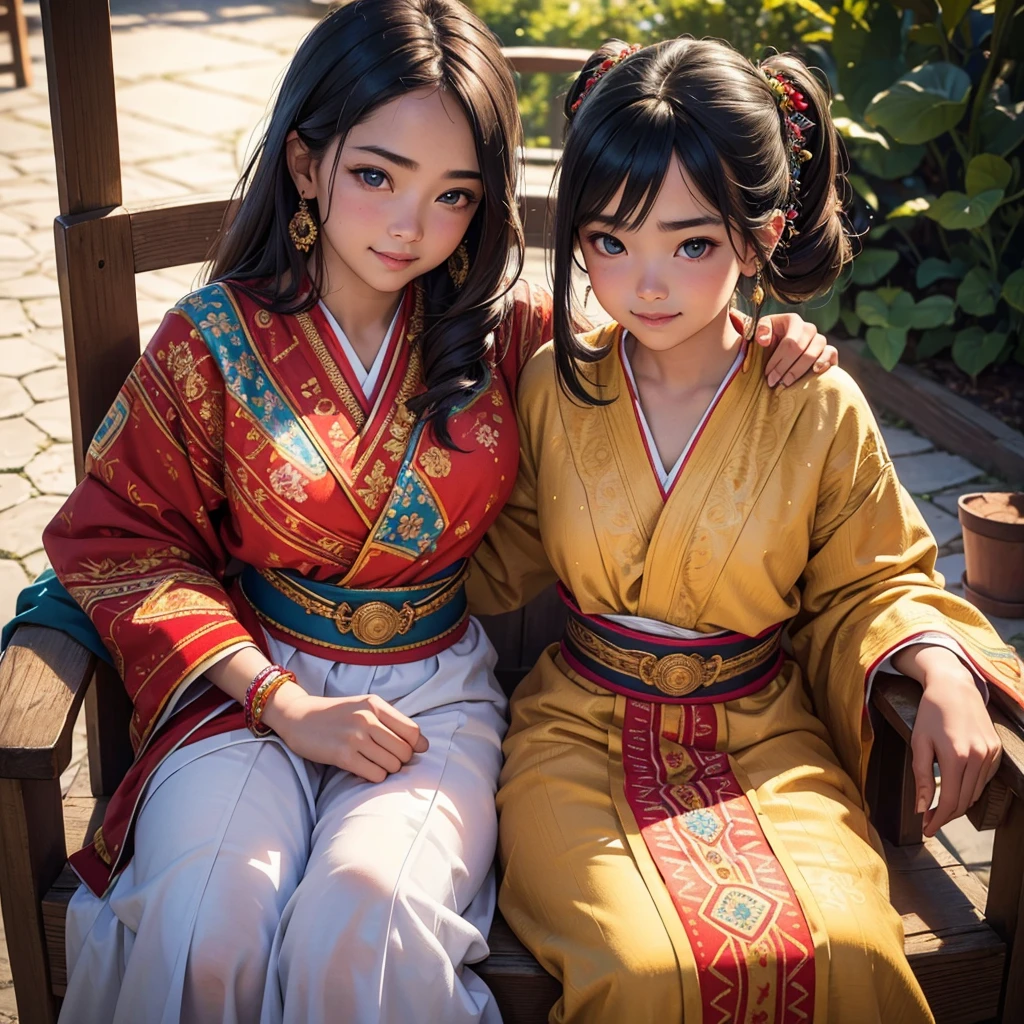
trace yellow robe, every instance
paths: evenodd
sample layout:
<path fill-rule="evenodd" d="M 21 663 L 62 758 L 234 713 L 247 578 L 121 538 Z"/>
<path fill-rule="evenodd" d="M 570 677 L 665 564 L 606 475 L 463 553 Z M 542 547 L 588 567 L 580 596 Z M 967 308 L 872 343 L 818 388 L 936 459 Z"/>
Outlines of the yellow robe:
<path fill-rule="evenodd" d="M 586 371 L 617 401 L 603 408 L 581 407 L 560 392 L 550 345 L 535 355 L 520 384 L 521 465 L 513 496 L 476 555 L 469 587 L 472 610 L 488 615 L 520 606 L 558 577 L 585 613 L 638 615 L 702 632 L 728 630 L 752 636 L 787 621 L 793 654 L 775 679 L 754 695 L 719 704 L 656 704 L 616 695 L 572 671 L 553 645 L 515 692 L 500 796 L 501 909 L 519 937 L 564 987 L 551 1021 L 710 1022 L 857 1024 L 931 1021 L 931 1015 L 903 954 L 901 920 L 889 903 L 886 867 L 864 809 L 863 793 L 871 736 L 864 691 L 871 672 L 895 646 L 927 631 L 951 635 L 990 682 L 1020 696 L 1019 662 L 974 608 L 942 590 L 933 538 L 896 476 L 875 421 L 855 383 L 840 369 L 776 393 L 763 382 L 764 351 L 755 346 L 718 400 L 667 497 L 661 492 L 628 391 L 614 324 L 590 338 L 610 353 Z"/>

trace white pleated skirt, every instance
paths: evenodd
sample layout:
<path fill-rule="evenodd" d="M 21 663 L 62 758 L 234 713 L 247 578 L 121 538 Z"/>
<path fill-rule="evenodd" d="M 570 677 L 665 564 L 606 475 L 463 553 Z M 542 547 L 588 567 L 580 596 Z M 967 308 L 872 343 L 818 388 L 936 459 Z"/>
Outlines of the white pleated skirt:
<path fill-rule="evenodd" d="M 378 785 L 295 756 L 276 738 L 256 740 L 244 729 L 209 738 L 169 754 L 146 787 L 136 825 L 134 858 L 102 900 L 81 886 L 68 907 L 66 938 L 69 979 L 60 1024 L 357 1024 L 429 1022 L 501 1022 L 490 991 L 467 965 L 483 959 L 496 896 L 492 868 L 496 838 L 495 796 L 507 702 L 493 675 L 494 650 L 474 619 L 462 641 L 435 657 L 404 665 L 360 666 L 326 661 L 270 639 L 272 658 L 292 670 L 309 693 L 331 696 L 376 694 L 418 722 L 430 748 Z"/>

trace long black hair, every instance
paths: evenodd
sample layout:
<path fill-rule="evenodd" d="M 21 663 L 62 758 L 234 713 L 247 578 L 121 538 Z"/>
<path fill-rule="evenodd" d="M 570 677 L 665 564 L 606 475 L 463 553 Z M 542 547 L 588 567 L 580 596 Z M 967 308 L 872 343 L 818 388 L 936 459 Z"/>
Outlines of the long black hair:
<path fill-rule="evenodd" d="M 627 44 L 611 39 L 590 57 L 566 98 L 566 114 L 570 122 L 560 168 L 554 235 L 554 325 L 556 360 L 561 383 L 570 395 L 588 404 L 604 404 L 581 382 L 581 364 L 600 360 L 607 353 L 584 345 L 576 337 L 572 274 L 580 227 L 604 212 L 620 188 L 624 188 L 611 231 L 645 221 L 676 154 L 704 199 L 720 212 L 737 253 L 745 242 L 764 261 L 763 282 L 769 292 L 785 302 L 800 302 L 828 289 L 852 254 L 842 212 L 848 189 L 841 172 L 846 157 L 830 117 L 828 92 L 798 57 L 778 54 L 757 67 L 723 41 L 681 38 L 649 46 L 622 60 L 597 80 L 582 103 L 578 102 L 603 60 L 620 56 Z M 794 196 L 782 114 L 764 71 L 781 73 L 801 91 L 810 105 L 804 113 L 815 125 L 804 142 L 812 158 L 801 167 L 794 218 L 786 241 L 770 256 L 756 232 L 769 224 L 775 211 L 793 204 Z"/>
<path fill-rule="evenodd" d="M 292 244 L 287 230 L 300 198 L 287 168 L 286 138 L 293 129 L 316 158 L 382 105 L 412 90 L 438 87 L 461 104 L 474 132 L 484 196 L 466 234 L 470 268 L 462 288 L 456 288 L 444 264 L 422 276 L 425 320 L 421 343 L 426 391 L 407 402 L 414 414 L 429 416 L 442 442 L 451 444 L 446 420 L 484 382 L 491 334 L 504 316 L 509 285 L 522 268 L 524 241 L 516 195 L 517 160 L 522 142 L 513 76 L 498 43 L 484 24 L 457 0 L 353 0 L 325 17 L 301 43 L 281 84 L 267 128 L 235 191 L 239 201 L 233 221 L 220 240 L 209 272 L 210 280 L 230 280 L 274 312 L 296 313 L 309 309 L 318 302 L 323 278 L 323 254 L 318 244 L 314 248 L 312 281 L 306 273 L 306 257 Z"/>

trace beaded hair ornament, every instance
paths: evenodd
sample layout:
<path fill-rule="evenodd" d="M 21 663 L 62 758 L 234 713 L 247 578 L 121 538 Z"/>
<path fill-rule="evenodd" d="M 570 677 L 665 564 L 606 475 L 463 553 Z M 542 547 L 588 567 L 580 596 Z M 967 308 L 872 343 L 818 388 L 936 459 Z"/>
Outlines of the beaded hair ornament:
<path fill-rule="evenodd" d="M 794 223 L 798 215 L 799 180 L 802 165 L 812 159 L 812 154 L 805 146 L 805 135 L 816 124 L 803 113 L 810 107 L 804 95 L 796 86 L 791 78 L 782 72 L 773 72 L 765 68 L 761 68 L 782 115 L 784 141 L 789 162 L 790 182 L 789 203 L 783 210 L 786 220 L 785 233 L 787 237 L 797 234 Z"/>
<path fill-rule="evenodd" d="M 598 65 L 588 78 L 580 95 L 571 106 L 570 111 L 574 114 L 602 77 L 621 62 L 641 49 L 641 45 L 633 44 L 622 49 L 618 54 L 607 58 Z"/>

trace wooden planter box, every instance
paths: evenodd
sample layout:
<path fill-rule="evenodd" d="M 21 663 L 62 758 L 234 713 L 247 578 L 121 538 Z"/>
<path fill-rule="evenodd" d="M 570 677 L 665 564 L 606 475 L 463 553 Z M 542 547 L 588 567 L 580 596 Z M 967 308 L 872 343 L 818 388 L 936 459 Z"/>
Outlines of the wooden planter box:
<path fill-rule="evenodd" d="M 939 446 L 964 458 L 1014 487 L 1024 487 L 1024 435 L 983 410 L 907 365 L 899 364 L 893 371 L 886 371 L 867 351 L 866 343 L 859 339 L 837 340 L 841 366 L 853 376 L 875 408 L 904 420 L 913 429 Z"/>

